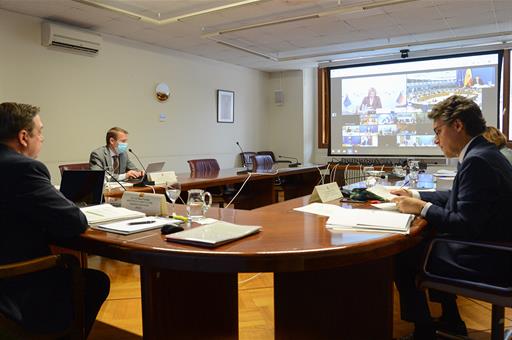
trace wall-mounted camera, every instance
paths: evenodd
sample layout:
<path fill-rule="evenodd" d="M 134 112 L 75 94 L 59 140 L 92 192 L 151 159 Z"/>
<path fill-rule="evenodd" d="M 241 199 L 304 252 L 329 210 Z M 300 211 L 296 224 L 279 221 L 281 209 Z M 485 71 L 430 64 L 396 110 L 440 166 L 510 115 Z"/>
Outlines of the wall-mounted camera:
<path fill-rule="evenodd" d="M 408 58 L 409 56 L 409 51 L 411 50 L 407 49 L 401 49 L 400 51 L 401 55 L 401 58 Z"/>

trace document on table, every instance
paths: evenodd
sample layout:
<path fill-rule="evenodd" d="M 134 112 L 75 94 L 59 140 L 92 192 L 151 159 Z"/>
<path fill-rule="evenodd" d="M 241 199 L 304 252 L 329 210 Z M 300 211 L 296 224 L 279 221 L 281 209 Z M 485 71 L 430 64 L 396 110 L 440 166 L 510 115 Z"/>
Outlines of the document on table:
<path fill-rule="evenodd" d="M 208 247 L 214 247 L 242 238 L 259 232 L 262 230 L 262 226 L 239 225 L 221 221 L 217 221 L 217 222 L 210 224 L 192 228 L 187 230 L 167 235 L 166 239 L 173 242 L 189 244 Z"/>
<path fill-rule="evenodd" d="M 457 171 L 456 170 L 442 169 L 438 169 L 433 175 L 437 177 L 455 177 L 457 173 Z"/>
<path fill-rule="evenodd" d="M 366 190 L 380 197 L 385 200 L 389 201 L 394 198 L 399 196 L 390 193 L 390 191 L 385 187 L 381 185 L 376 185 L 374 186 L 366 189 Z"/>
<path fill-rule="evenodd" d="M 385 202 L 387 203 L 382 203 L 370 204 L 374 207 L 382 210 L 391 211 L 398 211 L 398 207 L 397 207 L 396 203 L 392 202 Z"/>
<path fill-rule="evenodd" d="M 91 225 L 98 225 L 96 224 L 111 222 L 129 219 L 138 218 L 146 216 L 144 213 L 120 207 L 115 207 L 109 204 L 103 204 L 99 205 L 81 208 L 80 209 L 85 215 L 90 226 Z"/>
<path fill-rule="evenodd" d="M 410 225 L 415 216 L 410 214 L 370 209 L 342 209 L 335 214 L 330 216 L 327 222 L 326 227 L 330 229 L 339 230 L 367 231 L 372 232 L 384 232 L 405 234 L 409 234 Z"/>
<path fill-rule="evenodd" d="M 312 203 L 305 206 L 293 209 L 297 211 L 315 214 L 323 216 L 330 216 L 334 214 L 338 211 L 338 210 L 343 209 L 339 206 L 331 204 L 319 203 Z"/>
<path fill-rule="evenodd" d="M 159 228 L 167 224 L 179 224 L 183 222 L 176 219 L 161 217 L 149 216 L 145 217 L 121 221 L 110 223 L 104 223 L 91 227 L 94 229 L 115 233 L 126 235 L 153 229 Z"/>

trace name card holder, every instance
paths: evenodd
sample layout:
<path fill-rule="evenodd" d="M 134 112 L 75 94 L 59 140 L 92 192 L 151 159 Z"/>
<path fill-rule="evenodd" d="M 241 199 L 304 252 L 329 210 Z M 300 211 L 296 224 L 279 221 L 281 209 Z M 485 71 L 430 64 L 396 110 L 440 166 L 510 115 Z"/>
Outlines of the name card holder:
<path fill-rule="evenodd" d="M 342 196 L 341 190 L 336 182 L 332 182 L 334 183 L 329 183 L 321 185 L 315 186 L 315 187 L 310 197 L 309 202 L 315 202 L 319 201 L 323 203 L 326 202 L 341 198 Z"/>
<path fill-rule="evenodd" d="M 156 185 L 161 185 L 166 183 L 167 182 L 174 183 L 178 181 L 176 175 L 174 171 L 166 171 L 164 172 L 153 172 L 148 174 L 149 180 L 154 181 Z"/>
<path fill-rule="evenodd" d="M 142 193 L 136 192 L 124 191 L 121 202 L 121 206 L 128 209 L 143 212 L 149 216 L 168 216 L 168 208 L 166 200 L 163 194 Z"/>

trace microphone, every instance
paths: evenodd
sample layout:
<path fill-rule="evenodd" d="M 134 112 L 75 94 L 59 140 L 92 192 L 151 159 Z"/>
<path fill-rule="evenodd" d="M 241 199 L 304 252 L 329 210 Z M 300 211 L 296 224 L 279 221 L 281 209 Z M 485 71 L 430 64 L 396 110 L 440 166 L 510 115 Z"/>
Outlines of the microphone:
<path fill-rule="evenodd" d="M 291 163 L 290 162 L 289 167 L 297 167 L 302 164 L 298 161 L 298 159 L 294 157 L 291 157 L 279 155 L 278 157 L 280 158 L 289 159 L 295 160 L 295 163 Z"/>
<path fill-rule="evenodd" d="M 146 169 L 143 164 L 138 157 L 132 150 L 131 148 L 127 150 L 134 155 L 144 171 L 144 175 L 141 181 L 132 185 L 135 187 L 143 187 L 147 185 L 155 185 L 155 182 L 153 181 L 149 181 L 147 176 L 147 172 Z"/>
<path fill-rule="evenodd" d="M 117 178 L 104 167 L 99 163 L 94 164 L 98 166 L 109 175 L 111 179 L 112 179 L 120 185 L 125 191 L 127 190 L 125 186 L 119 181 L 118 182 Z"/>
<path fill-rule="evenodd" d="M 244 169 L 236 172 L 237 175 L 243 174 L 247 174 L 249 171 L 246 165 L 245 158 L 243 150 L 238 141 L 236 141 L 236 144 L 239 148 L 241 152 L 242 161 L 242 165 Z"/>

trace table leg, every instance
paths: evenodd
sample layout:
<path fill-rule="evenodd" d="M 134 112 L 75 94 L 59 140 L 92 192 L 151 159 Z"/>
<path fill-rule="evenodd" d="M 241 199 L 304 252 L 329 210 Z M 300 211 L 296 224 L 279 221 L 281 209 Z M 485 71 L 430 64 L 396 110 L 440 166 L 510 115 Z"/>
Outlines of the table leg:
<path fill-rule="evenodd" d="M 331 270 L 308 272 L 274 273 L 275 324 L 276 339 L 344 339 L 371 340 L 380 339 L 384 340 L 392 338 L 393 311 L 392 264 L 391 257 L 373 262 L 343 267 Z"/>
<path fill-rule="evenodd" d="M 143 331 L 144 339 L 238 339 L 238 290 L 237 273 L 205 273 L 164 270 L 145 266 L 141 266 L 141 287 L 142 297 Z"/>
<path fill-rule="evenodd" d="M 249 210 L 257 208 L 275 203 L 274 200 L 275 193 L 274 192 L 274 180 L 272 176 L 268 176 L 268 178 L 251 181 L 248 181 L 244 187 L 235 201 L 235 209 L 244 209 Z"/>

